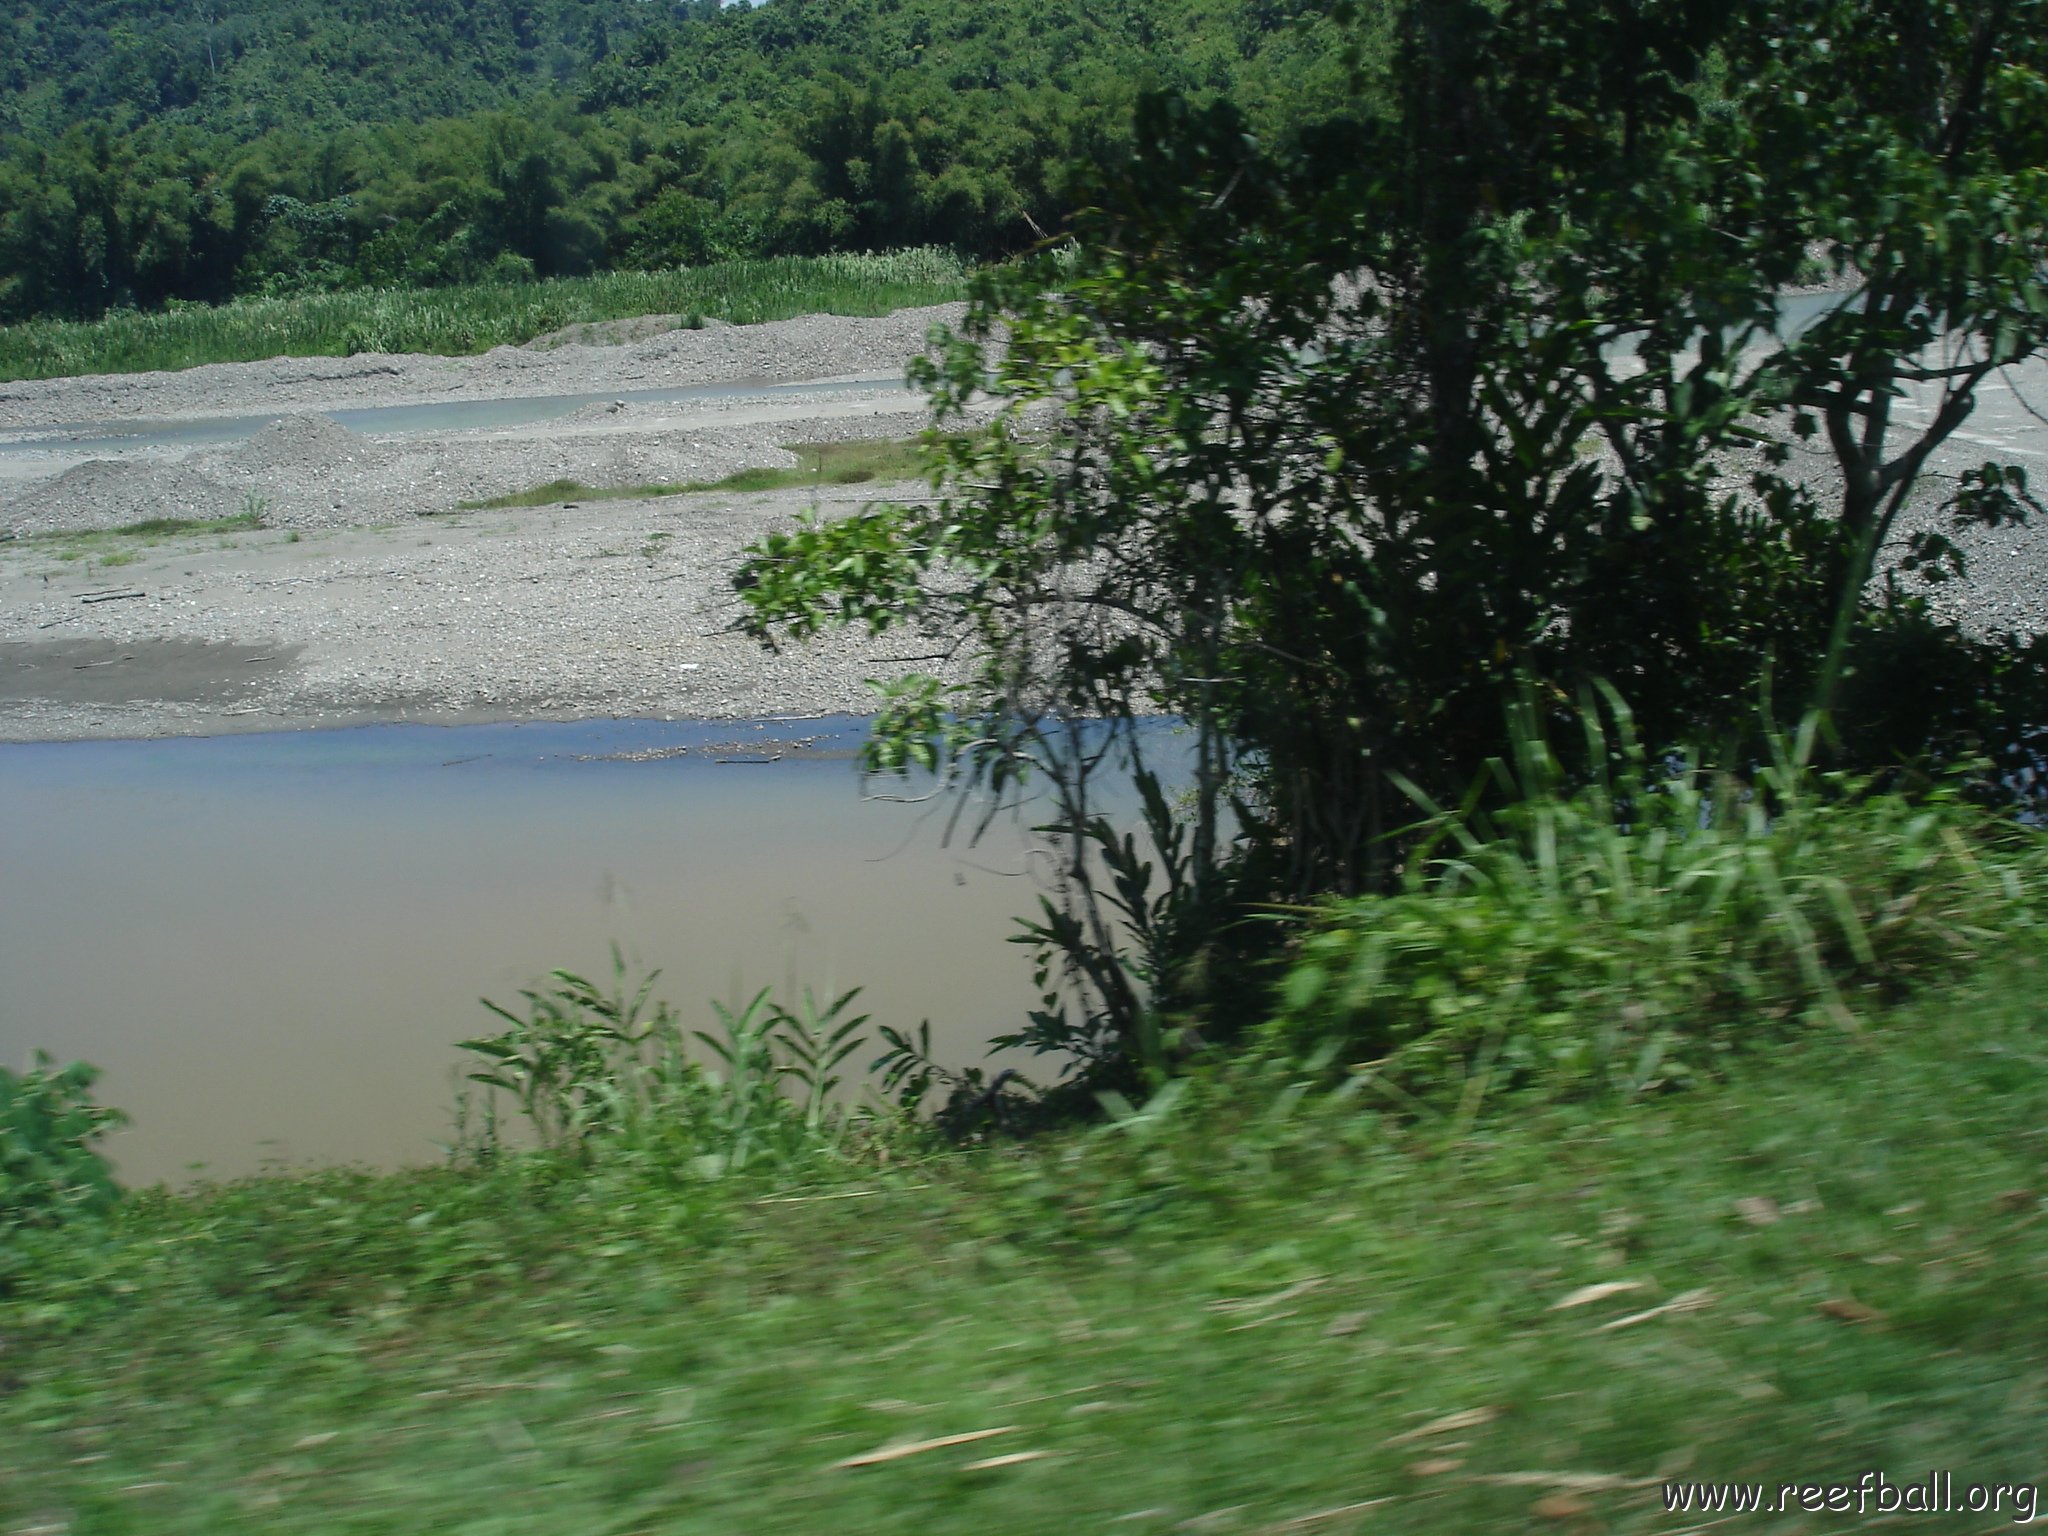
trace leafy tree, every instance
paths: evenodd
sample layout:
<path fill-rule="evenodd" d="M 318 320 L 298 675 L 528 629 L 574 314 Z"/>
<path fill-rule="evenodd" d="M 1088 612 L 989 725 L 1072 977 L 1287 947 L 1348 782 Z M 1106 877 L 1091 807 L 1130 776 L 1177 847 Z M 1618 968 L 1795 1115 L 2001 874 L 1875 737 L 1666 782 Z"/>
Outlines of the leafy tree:
<path fill-rule="evenodd" d="M 167 8 L 157 0 L 59 0 L 0 18 L 0 172 L 11 192 L 0 212 L 0 318 L 96 314 L 108 307 L 340 285 L 464 282 L 508 266 L 542 274 L 726 256 L 941 243 L 978 256 L 1004 257 L 1065 226 L 1075 205 L 1070 166 L 1123 160 L 1135 94 L 1146 84 L 1237 98 L 1259 131 L 1273 135 L 1343 97 L 1333 30 L 1307 3 L 1245 9 L 1234 0 L 1142 0 L 1087 8 L 1048 0 L 778 0 L 768 7 L 646 6 L 635 0 L 541 0 L 513 8 L 466 0 L 394 8 L 387 0 L 242 0 L 231 13 Z M 141 274 L 80 259 L 65 223 L 79 158 L 67 134 L 105 135 L 111 159 L 139 166 L 176 136 L 183 163 L 148 167 L 147 198 L 165 206 L 253 177 L 222 242 L 182 215 L 151 221 L 152 256 Z"/>
<path fill-rule="evenodd" d="M 929 626 L 973 658 L 969 685 L 914 679 L 891 690 L 870 766 L 926 765 L 1004 790 L 1029 768 L 1050 777 L 1067 884 L 1033 930 L 1079 995 L 1078 1019 L 1052 987 L 1028 1039 L 1112 1067 L 1163 1059 L 1177 1017 L 1229 1021 L 1218 978 L 1242 977 L 1246 904 L 1388 888 L 1400 875 L 1414 795 L 1454 801 L 1503 750 L 1504 694 L 1518 687 L 1561 702 L 1595 679 L 1621 689 L 1653 742 L 1702 743 L 1738 763 L 1766 688 L 1786 708 L 1836 701 L 1861 649 L 1866 689 L 1884 660 L 2039 687 L 2039 654 L 1968 640 L 1867 580 L 1935 445 L 1955 430 L 1987 372 L 2043 348 L 2048 5 L 2039 0 L 1800 0 L 1796 3 L 1409 0 L 1384 75 L 1362 50 L 1352 110 L 1277 148 L 1231 106 L 1147 100 L 1129 167 L 1100 178 L 1074 244 L 986 282 L 966 325 L 925 381 L 947 426 L 985 394 L 1001 408 L 988 429 L 935 439 L 937 503 L 884 509 L 765 541 L 740 577 L 759 634 L 800 637 L 828 623 Z M 1102 822 L 1090 773 L 1106 759 L 1141 763 L 1139 719 L 1175 714 L 1194 727 L 1192 805 L 1179 821 L 1151 796 L 1158 869 Z M 1803 338 L 1780 346 L 1779 295 L 1817 247 L 1854 294 Z M 2018 471 L 1986 467 L 1963 488 L 1962 517 L 2009 519 L 2027 505 Z M 1793 475 L 1790 445 L 1815 417 L 1825 422 L 1839 477 Z M 1908 731 L 1853 742 L 1875 760 L 1957 745 Z M 1940 392 L 1927 423 L 1904 432 L 1889 403 L 1906 383 Z"/>

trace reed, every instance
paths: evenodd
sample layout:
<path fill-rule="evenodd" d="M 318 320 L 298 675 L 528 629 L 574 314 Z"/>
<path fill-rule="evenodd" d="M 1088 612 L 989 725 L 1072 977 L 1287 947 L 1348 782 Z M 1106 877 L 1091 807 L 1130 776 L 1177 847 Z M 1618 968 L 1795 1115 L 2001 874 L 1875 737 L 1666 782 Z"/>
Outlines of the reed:
<path fill-rule="evenodd" d="M 652 272 L 612 272 L 584 278 L 470 285 L 420 290 L 363 289 L 285 297 L 247 298 L 220 306 L 178 305 L 160 312 L 118 312 L 90 322 L 37 320 L 0 328 L 0 381 L 165 370 L 284 356 L 344 356 L 365 353 L 475 354 L 499 346 L 524 344 L 577 325 L 655 315 L 672 316 L 680 328 L 713 319 L 749 325 L 814 313 L 873 315 L 964 298 L 968 268 L 944 250 L 921 249 L 884 254 L 750 259 Z"/>

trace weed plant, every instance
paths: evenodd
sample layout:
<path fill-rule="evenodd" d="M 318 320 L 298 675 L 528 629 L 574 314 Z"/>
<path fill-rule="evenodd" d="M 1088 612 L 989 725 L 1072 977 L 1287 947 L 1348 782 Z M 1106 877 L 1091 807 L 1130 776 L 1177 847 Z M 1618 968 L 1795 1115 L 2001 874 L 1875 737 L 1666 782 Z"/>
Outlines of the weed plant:
<path fill-rule="evenodd" d="M 666 1168 L 716 1177 L 762 1160 L 793 1167 L 838 1151 L 852 1125 L 848 1110 L 835 1098 L 844 1062 L 864 1045 L 867 1014 L 851 1012 L 858 987 L 821 1008 L 808 988 L 796 1010 L 774 1001 L 766 988 L 736 1009 L 713 1003 L 718 1028 L 693 1034 L 707 1060 L 696 1059 L 673 1007 L 650 1001 L 658 970 L 629 992 L 623 958 L 613 946 L 614 985 L 608 991 L 572 971 L 554 970 L 551 987 L 524 990 L 525 1014 L 483 1000 L 507 1028 L 460 1044 L 487 1062 L 469 1080 L 511 1096 L 546 1152 L 587 1165 L 600 1151 L 623 1152 Z M 494 1161 L 502 1152 L 494 1109 L 486 1104 L 480 1134 L 461 1150 L 475 1160 Z"/>
<path fill-rule="evenodd" d="M 367 289 L 286 297 L 242 299 L 216 307 L 184 306 L 161 312 L 119 312 L 92 322 L 40 320 L 0 328 L 0 381 L 155 370 L 284 356 L 344 356 L 371 352 L 464 355 L 527 342 L 577 324 L 671 313 L 686 327 L 713 318 L 746 325 L 816 313 L 872 315 L 964 298 L 967 269 L 942 250 L 925 249 L 885 254 L 752 259 L 652 272 L 619 272 L 584 278 L 487 284 L 420 290 Z"/>
<path fill-rule="evenodd" d="M 14 1227 L 57 1225 L 77 1215 L 106 1211 L 119 1195 L 109 1166 L 94 1144 L 126 1121 L 121 1112 L 95 1104 L 90 1094 L 99 1072 L 82 1061 L 56 1068 L 49 1057 L 39 1051 L 25 1073 L 0 1067 L 0 1237 Z"/>
<path fill-rule="evenodd" d="M 1906 797 L 1859 778 L 1808 769 L 1803 742 L 1783 743 L 1775 761 L 1744 780 L 1653 768 L 1629 733 L 1625 709 L 1609 701 L 1620 733 L 1613 752 L 1595 710 L 1585 710 L 1589 761 L 1617 770 L 1575 791 L 1525 713 L 1515 734 L 1517 761 L 1493 767 L 1509 808 L 1491 815 L 1429 806 L 1431 834 L 1402 893 L 1320 907 L 1280 987 L 1280 1017 L 1268 1036 L 1289 1052 L 1351 1063 L 1356 1074 L 1399 1100 L 1451 1098 L 1469 1112 L 1496 1087 L 1652 1089 L 1712 1072 L 1730 1050 L 1796 1027 L 1853 1030 L 1868 1007 L 1979 963 L 1997 946 L 2039 926 L 2048 885 L 2048 846 L 2037 832 L 1996 820 L 1955 793 Z"/>

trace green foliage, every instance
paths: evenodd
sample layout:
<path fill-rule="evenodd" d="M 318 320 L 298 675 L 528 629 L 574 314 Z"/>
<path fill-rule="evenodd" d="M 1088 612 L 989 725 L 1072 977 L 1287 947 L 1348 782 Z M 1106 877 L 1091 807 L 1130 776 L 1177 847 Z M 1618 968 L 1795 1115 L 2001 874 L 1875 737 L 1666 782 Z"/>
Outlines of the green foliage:
<path fill-rule="evenodd" d="M 870 315 L 952 300 L 963 292 L 966 271 L 944 252 L 923 250 L 877 255 L 731 261 L 687 270 L 443 288 L 422 292 L 383 290 L 242 299 L 217 307 L 182 307 L 159 313 L 122 312 L 94 322 L 38 320 L 0 328 L 0 380 L 183 368 L 201 364 L 285 356 L 339 356 L 371 351 L 464 355 L 531 341 L 572 325 L 668 313 L 749 324 L 815 313 Z"/>
<path fill-rule="evenodd" d="M 1107 9 L 1048 8 L 1038 0 L 984 0 L 967 12 L 942 0 L 803 0 L 693 15 L 614 0 L 546 0 L 509 18 L 486 6 L 468 15 L 316 0 L 255 0 L 230 24 L 242 47 L 217 47 L 211 19 L 164 12 L 149 0 L 115 0 L 89 9 L 67 0 L 60 19 L 0 18 L 0 59 L 12 32 L 20 61 L 1 65 L 0 159 L 0 318 L 96 317 L 112 309 L 346 288 L 435 286 L 929 243 L 988 257 L 1030 246 L 1065 224 L 1072 206 L 1071 165 L 1122 157 L 1134 94 L 1149 83 L 1205 97 L 1233 89 L 1276 131 L 1342 94 L 1334 27 L 1310 4 L 1262 5 L 1258 21 L 1211 0 L 1143 0 Z M 156 62 L 137 77 L 108 64 L 140 47 Z"/>
<path fill-rule="evenodd" d="M 55 1069 L 49 1056 L 37 1051 L 33 1064 L 22 1074 L 0 1066 L 0 1235 L 21 1227 L 56 1226 L 78 1215 L 105 1212 L 120 1195 L 109 1166 L 93 1144 L 127 1121 L 120 1111 L 94 1104 L 90 1093 L 99 1071 L 82 1061 Z"/>
<path fill-rule="evenodd" d="M 760 1162 L 796 1167 L 838 1150 L 852 1126 L 840 1089 L 843 1063 L 863 1046 L 868 1015 L 851 1011 L 858 987 L 820 1008 L 808 988 L 797 1010 L 772 1000 L 766 988 L 737 1009 L 713 1003 L 718 1029 L 693 1034 L 709 1062 L 692 1059 L 683 1027 L 667 1002 L 650 1004 L 658 970 L 628 992 L 623 958 L 613 946 L 614 980 L 609 992 L 571 971 L 552 971 L 552 987 L 522 991 L 527 1007 L 523 1017 L 485 999 L 484 1005 L 508 1025 L 498 1033 L 461 1042 L 461 1048 L 487 1059 L 469 1080 L 510 1094 L 546 1151 L 587 1164 L 601 1153 L 649 1162 L 668 1170 L 715 1177 Z M 501 1155 L 493 1115 L 486 1114 L 479 1144 L 464 1151 L 487 1160 Z"/>
<path fill-rule="evenodd" d="M 1320 906 L 1277 990 L 1282 1014 L 1267 1036 L 1299 1054 L 1343 1058 L 1364 1081 L 1402 1101 L 1456 1102 L 1469 1113 L 1491 1089 L 1643 1091 L 1721 1070 L 1728 1054 L 1803 1028 L 1854 1031 L 1872 1007 L 1976 966 L 2041 926 L 2048 853 L 2040 834 L 2002 823 L 1944 791 L 1909 799 L 1842 774 L 1814 774 L 1789 752 L 1744 783 L 1646 763 L 1618 710 L 1615 750 L 1589 708 L 1587 759 L 1604 765 L 1593 784 L 1574 790 L 1525 709 L 1512 762 L 1491 765 L 1502 811 L 1434 808 L 1401 891 Z"/>
<path fill-rule="evenodd" d="M 560 969 L 550 973 L 555 985 L 543 991 L 522 990 L 528 1006 L 524 1018 L 486 999 L 482 1005 L 507 1022 L 503 1032 L 460 1042 L 461 1048 L 485 1057 L 491 1065 L 470 1075 L 472 1081 L 510 1093 L 548 1150 L 582 1154 L 592 1140 L 620 1129 L 680 1072 L 677 1058 L 680 1036 L 674 1015 L 666 1002 L 646 1011 L 658 972 L 651 973 L 630 997 L 626 991 L 624 959 L 614 945 L 614 987 L 609 994 L 577 974 Z"/>
<path fill-rule="evenodd" d="M 160 117 L 235 131 L 331 129 L 353 123 L 412 119 L 489 106 L 555 89 L 563 76 L 628 42 L 647 22 L 648 8 L 621 0 L 534 0 L 515 8 L 468 4 L 423 7 L 386 0 L 352 0 L 346 7 L 313 0 L 240 0 L 234 7 L 191 9 L 148 0 L 57 0 L 9 8 L 0 21 L 0 130 L 60 129 L 80 120 L 129 120 Z"/>
<path fill-rule="evenodd" d="M 326 1536 L 367 1531 L 899 1532 L 946 1536 L 1212 1526 L 1344 1530 L 1336 1510 L 1369 1502 L 1358 1528 L 1398 1536 L 1596 1526 L 1631 1536 L 1673 1531 L 1660 1482 L 1855 1477 L 1866 1467 L 1953 1469 L 1958 1486 L 2023 1478 L 2048 1429 L 2036 1349 L 2048 1261 L 2039 1172 L 2048 1105 L 2040 960 L 2023 946 L 1978 977 L 1869 1018 L 1861 1035 L 1810 1034 L 1743 1062 L 1699 1092 L 1616 1104 L 1544 1103 L 1467 1128 L 1361 1113 L 1295 1068 L 1201 1072 L 1102 1129 L 955 1153 L 682 1183 L 624 1161 L 573 1169 L 539 1156 L 382 1174 L 334 1169 L 132 1197 L 113 1218 L 31 1235 L 0 1316 L 0 1528 Z M 1007 1435 L 864 1467 L 840 1464 L 876 1448 L 1010 1426 Z"/>
<path fill-rule="evenodd" d="M 1149 921 L 1190 936 L 1159 985 L 1198 995 L 1217 941 L 1256 905 L 1397 890 L 1418 831 L 1398 781 L 1446 802 L 1511 751 L 1502 702 L 1531 677 L 1556 724 L 1579 689 L 1611 682 L 1657 748 L 1692 742 L 1713 765 L 1745 768 L 1775 732 L 1819 705 L 1833 766 L 1884 772 L 1990 756 L 2041 722 L 2042 650 L 1937 624 L 1907 588 L 1941 549 L 1884 583 L 1898 514 L 1989 373 L 2048 344 L 2038 265 L 2048 242 L 2048 145 L 2023 111 L 2048 66 L 2048 12 L 2035 0 L 1984 10 L 1952 0 L 1832 0 L 1797 8 L 1684 3 L 1629 14 L 1555 1 L 1412 0 L 1379 69 L 1364 44 L 1347 111 L 1276 142 L 1234 108 L 1157 95 L 1140 103 L 1132 156 L 1091 183 L 1072 247 L 986 274 L 946 355 L 920 372 L 944 425 L 993 399 L 994 422 L 935 445 L 940 497 L 764 540 L 738 579 L 756 633 L 799 638 L 838 623 L 965 636 L 979 669 L 966 686 L 899 681 L 872 763 L 1005 792 L 1028 772 L 1052 782 L 1065 914 L 1040 925 L 1096 992 L 1120 989 L 1130 902 L 1091 874 L 1103 854 L 1088 777 L 1145 767 L 1136 733 L 1112 728 L 1101 751 L 1071 724 L 1166 714 L 1189 722 L 1195 741 L 1182 870 Z M 1781 345 L 1778 298 L 1819 242 L 1847 291 L 1827 319 Z M 1990 466 L 1964 484 L 1957 522 L 2027 516 L 2024 479 Z M 1153 1063 L 1142 1006 L 1115 1004 L 1125 1059 Z M 1833 472 L 1793 478 L 1790 442 L 1805 434 L 1827 443 Z M 1203 1006 L 1217 1035 L 1247 1022 L 1211 995 Z M 1035 453 L 1034 430 L 1059 420 L 1058 452 Z M 1910 388 L 1925 395 L 1925 418 L 1893 409 Z M 1884 705 L 1911 697 L 1940 702 L 1926 715 Z M 1559 747 L 1580 782 L 1598 767 Z"/>
<path fill-rule="evenodd" d="M 844 1112 L 833 1096 L 845 1081 L 839 1069 L 867 1043 L 862 1030 L 869 1021 L 868 1014 L 848 1015 L 848 1010 L 860 989 L 849 990 L 821 1011 L 811 988 L 804 988 L 800 1011 L 781 1009 L 779 1043 L 787 1060 L 781 1072 L 801 1090 L 795 1104 L 807 1129 L 817 1135 L 833 1130 L 844 1123 Z"/>

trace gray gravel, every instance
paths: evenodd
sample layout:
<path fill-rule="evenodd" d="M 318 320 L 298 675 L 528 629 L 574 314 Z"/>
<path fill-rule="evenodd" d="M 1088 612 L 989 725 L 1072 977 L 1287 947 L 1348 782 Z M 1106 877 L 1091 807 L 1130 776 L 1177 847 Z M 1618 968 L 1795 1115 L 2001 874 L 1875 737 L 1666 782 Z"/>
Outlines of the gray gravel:
<path fill-rule="evenodd" d="M 735 717 L 868 710 L 868 678 L 933 667 L 931 639 L 845 635 L 777 656 L 732 631 L 738 611 L 729 581 L 745 545 L 810 509 L 841 516 L 871 497 L 924 495 L 922 486 L 739 495 L 724 493 L 488 512 L 457 506 L 563 478 L 603 487 L 716 480 L 747 465 L 790 464 L 789 443 L 912 435 L 926 423 L 919 400 L 893 383 L 952 307 L 862 321 L 818 316 L 779 325 L 680 332 L 623 326 L 626 343 L 505 349 L 480 358 L 287 359 L 155 375 L 10 385 L 0 391 L 0 443 L 33 444 L 0 454 L 0 529 L 21 535 L 0 545 L 0 740 L 209 733 L 388 719 L 460 720 L 607 716 Z M 770 380 L 844 381 L 795 396 L 591 403 L 539 426 L 395 435 L 351 432 L 319 413 L 332 409 Z M 1991 457 L 2028 466 L 2037 486 L 2048 485 L 2048 428 L 2029 411 L 2048 399 L 2048 366 L 2036 364 L 1988 387 L 1977 415 L 1939 454 L 1913 519 L 1928 517 L 1962 471 Z M 2048 630 L 2048 526 L 1970 536 L 1974 581 L 1939 593 L 1941 605 L 1977 628 Z M 97 432 L 210 417 L 264 422 L 242 441 L 184 449 L 63 440 L 52 428 Z M 258 511 L 262 529 L 158 541 L 81 539 L 80 532 L 158 517 L 217 518 Z M 1899 414 L 1910 423 L 1926 403 L 1907 399 Z"/>
<path fill-rule="evenodd" d="M 956 323 L 965 307 L 957 304 L 905 310 L 871 319 L 818 315 L 744 328 L 713 323 L 700 330 L 670 331 L 612 346 L 533 343 L 464 358 L 381 354 L 210 365 L 174 372 L 93 376 L 0 384 L 0 431 L 26 431 L 86 423 L 176 420 L 247 412 L 277 414 L 356 407 L 713 384 L 853 378 L 900 381 L 907 361 L 924 349 L 933 325 Z"/>
<path fill-rule="evenodd" d="M 153 376 L 10 386 L 12 420 L 32 430 L 65 421 L 117 428 L 134 419 L 261 416 L 267 402 L 294 406 L 240 442 L 181 452 L 50 441 L 5 460 L 12 490 L 0 505 L 0 614 L 0 740 L 203 733 L 389 719 L 463 720 L 598 716 L 732 717 L 870 709 L 868 678 L 897 674 L 930 643 L 849 635 L 777 656 L 737 633 L 730 577 L 747 543 L 809 511 L 842 516 L 871 498 L 925 495 L 922 485 L 688 496 L 484 512 L 457 506 L 564 478 L 602 487 L 714 481 L 746 466 L 794 464 L 789 443 L 912 436 L 927 423 L 920 401 L 893 382 L 947 308 L 867 321 L 814 317 L 781 325 L 669 333 L 611 348 L 576 345 L 475 359 L 287 360 Z M 881 378 L 795 397 L 595 403 L 537 427 L 381 436 L 351 433 L 320 410 L 405 402 L 419 379 L 448 377 L 483 397 L 588 392 L 601 378 L 638 387 L 816 377 Z M 156 517 L 217 518 L 257 511 L 262 528 L 149 542 L 75 537 Z"/>
<path fill-rule="evenodd" d="M 879 641 L 849 634 L 777 656 L 732 630 L 739 611 L 729 581 L 743 545 L 809 509 L 840 516 L 858 503 L 784 491 L 743 497 L 697 496 L 465 514 L 384 527 L 254 533 L 162 544 L 115 570 L 52 561 L 34 554 L 0 557 L 0 667 L 38 679 L 33 691 L 0 683 L 0 739 L 195 734 L 393 719 L 463 720 L 609 716 L 726 717 L 864 711 L 873 697 L 863 680 L 906 670 L 905 657 L 930 648 L 911 637 Z M 220 655 L 213 677 L 191 685 L 194 644 Z M 252 692 L 247 667 L 289 651 L 288 663 L 265 669 Z M 181 685 L 171 689 L 163 672 L 175 657 Z M 96 644 L 89 662 L 71 659 L 83 641 Z"/>

